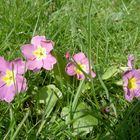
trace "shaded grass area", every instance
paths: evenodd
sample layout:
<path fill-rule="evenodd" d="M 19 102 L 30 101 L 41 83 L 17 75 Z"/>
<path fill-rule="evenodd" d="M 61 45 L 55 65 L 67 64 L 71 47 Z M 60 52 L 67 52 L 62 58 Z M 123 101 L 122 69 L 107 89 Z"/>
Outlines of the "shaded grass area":
<path fill-rule="evenodd" d="M 139 139 L 139 101 L 135 101 L 131 103 L 126 102 L 123 96 L 122 87 L 118 86 L 113 83 L 120 78 L 122 74 L 118 75 L 107 81 L 102 81 L 101 76 L 107 68 L 113 65 L 122 66 L 126 66 L 126 58 L 129 53 L 133 53 L 136 57 L 137 63 L 136 67 L 140 66 L 139 62 L 140 58 L 139 50 L 140 44 L 140 4 L 139 0 L 88 0 L 68 0 L 70 1 L 62 0 L 19 0 L 7 0 L 9 1 L 0 0 L 0 55 L 5 57 L 6 59 L 11 60 L 21 56 L 20 47 L 24 44 L 30 42 L 32 36 L 39 35 L 44 35 L 55 42 L 54 51 L 54 55 L 60 60 L 54 71 L 50 72 L 42 71 L 35 74 L 29 71 L 26 75 L 29 84 L 27 93 L 21 94 L 10 104 L 2 102 L 0 104 L 0 110 L 1 114 L 0 121 L 0 135 L 2 139 L 57 139 L 76 139 L 114 139 Z M 76 52 L 82 51 L 87 54 L 91 60 L 91 64 L 96 72 L 97 75 L 93 83 L 89 82 L 82 87 L 82 93 L 78 102 L 85 102 L 92 108 L 86 113 L 90 114 L 98 119 L 98 125 L 94 126 L 91 132 L 87 134 L 83 134 L 79 133 L 75 135 L 72 125 L 73 119 L 71 116 L 71 121 L 67 124 L 61 116 L 62 109 L 67 106 L 71 106 L 80 82 L 73 78 L 70 78 L 65 75 L 64 68 L 66 60 L 63 63 L 65 52 L 68 51 L 72 54 Z M 50 84 L 54 84 L 63 93 L 63 98 L 59 99 L 49 116 L 46 117 L 47 113 L 46 111 L 48 104 L 40 104 L 38 95 L 41 88 Z M 111 109 L 108 114 L 100 110 L 109 105 Z M 43 125 L 41 130 L 40 128 L 42 123 Z M 97 105 L 95 99 L 98 103 L 98 108 Z"/>

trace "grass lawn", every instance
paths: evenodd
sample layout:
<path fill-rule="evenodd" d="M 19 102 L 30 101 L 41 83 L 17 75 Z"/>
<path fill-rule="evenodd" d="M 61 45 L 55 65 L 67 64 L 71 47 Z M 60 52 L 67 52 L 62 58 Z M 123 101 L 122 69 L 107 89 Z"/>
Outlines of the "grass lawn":
<path fill-rule="evenodd" d="M 10 103 L 3 101 L 0 102 L 0 140 L 69 140 L 136 140 L 140 139 L 140 101 L 135 98 L 132 102 L 128 102 L 124 97 L 124 93 L 121 81 L 123 73 L 119 68 L 127 66 L 127 58 L 128 54 L 133 54 L 135 58 L 135 67 L 140 68 L 140 4 L 140 0 L 0 0 L 0 56 L 10 61 L 21 57 L 25 60 L 21 52 L 21 47 L 25 44 L 30 44 L 32 37 L 37 35 L 44 36 L 54 42 L 53 55 L 57 60 L 57 64 L 55 64 L 53 70 L 49 71 L 42 69 L 35 73 L 29 70 L 25 74 L 27 81 L 28 88 L 26 92 L 16 95 L 13 101 Z M 97 76 L 93 79 L 77 80 L 76 77 L 68 76 L 65 71 L 68 61 L 65 57 L 66 51 L 72 55 L 79 52 L 83 52 L 89 59 L 91 65 Z"/>

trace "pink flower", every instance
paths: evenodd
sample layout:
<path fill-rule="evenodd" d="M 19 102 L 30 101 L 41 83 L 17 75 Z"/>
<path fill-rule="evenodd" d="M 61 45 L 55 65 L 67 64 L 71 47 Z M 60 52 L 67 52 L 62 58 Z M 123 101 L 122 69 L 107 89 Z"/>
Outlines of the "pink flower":
<path fill-rule="evenodd" d="M 132 101 L 135 96 L 136 98 L 140 99 L 140 69 L 135 69 L 134 64 L 134 56 L 132 55 L 128 55 L 128 63 L 127 61 L 128 70 L 124 72 L 126 73 L 123 74 L 123 88 L 125 95 L 125 99 L 130 102 Z"/>
<path fill-rule="evenodd" d="M 53 69 L 53 65 L 57 62 L 56 61 L 55 57 L 52 56 L 50 52 L 51 52 L 53 48 L 53 44 L 52 41 L 46 40 L 45 36 L 36 36 L 32 38 L 31 43 L 32 44 L 27 44 L 23 46 L 22 46 L 21 50 L 23 54 L 27 60 L 27 67 L 29 70 L 33 70 L 35 71 L 39 70 L 43 67 L 44 69 L 49 70 Z"/>
<path fill-rule="evenodd" d="M 66 73 L 70 76 L 76 75 L 78 80 L 82 80 L 85 79 L 85 74 L 83 73 L 90 74 L 90 70 L 91 71 L 91 75 L 93 79 L 96 75 L 93 71 L 92 72 L 90 67 L 89 69 L 89 62 L 88 58 L 84 55 L 85 54 L 81 52 L 76 54 L 72 57 L 73 61 L 67 64 L 66 69 Z"/>
<path fill-rule="evenodd" d="M 140 98 L 140 69 L 135 69 L 128 71 L 123 74 L 123 87 L 125 95 L 125 99 L 130 102 L 132 101 L 134 97 L 139 98 Z"/>
<path fill-rule="evenodd" d="M 21 59 L 17 59 L 15 60 L 10 62 L 6 61 L 3 57 L 0 57 L 0 65 L 1 63 L 0 68 L 0 100 L 5 100 L 7 102 L 11 102 L 14 98 L 15 94 L 22 92 L 26 90 L 26 79 L 22 76 L 25 72 L 26 71 L 25 66 L 25 61 L 24 63 Z"/>

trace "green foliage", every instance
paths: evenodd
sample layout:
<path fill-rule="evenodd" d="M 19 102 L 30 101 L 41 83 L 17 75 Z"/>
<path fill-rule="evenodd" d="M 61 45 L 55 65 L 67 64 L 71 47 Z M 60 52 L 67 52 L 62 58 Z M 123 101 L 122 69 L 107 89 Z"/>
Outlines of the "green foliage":
<path fill-rule="evenodd" d="M 63 119 L 64 117 L 66 124 L 71 124 L 72 122 L 73 128 L 74 130 L 73 135 L 77 135 L 79 134 L 86 135 L 84 134 L 89 133 L 93 131 L 93 126 L 99 125 L 98 124 L 98 120 L 93 116 L 89 114 L 88 113 L 89 110 L 90 112 L 91 108 L 90 109 L 88 105 L 87 107 L 87 104 L 83 102 L 80 102 L 75 111 L 72 115 L 73 115 L 73 121 L 71 120 L 70 115 L 70 107 L 64 107 L 62 110 L 61 115 Z"/>
<path fill-rule="evenodd" d="M 59 98 L 62 98 L 62 94 L 60 90 L 58 88 L 57 89 L 55 85 L 46 85 L 48 86 L 44 87 L 41 89 L 40 90 L 37 96 L 38 96 L 38 99 L 36 99 L 40 102 L 38 103 L 43 103 L 47 104 L 48 108 L 52 109 L 56 102 Z"/>
<path fill-rule="evenodd" d="M 105 80 L 106 80 L 117 74 L 119 71 L 118 72 L 118 67 L 116 66 L 110 66 L 112 67 L 108 68 L 102 76 L 102 79 Z"/>

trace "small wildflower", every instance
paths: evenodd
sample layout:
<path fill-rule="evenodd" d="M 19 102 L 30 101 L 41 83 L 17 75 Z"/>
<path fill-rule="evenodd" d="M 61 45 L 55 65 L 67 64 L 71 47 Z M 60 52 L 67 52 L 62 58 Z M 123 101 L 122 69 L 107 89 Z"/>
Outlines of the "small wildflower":
<path fill-rule="evenodd" d="M 32 44 L 27 44 L 23 46 L 22 46 L 21 50 L 23 54 L 27 60 L 27 68 L 30 70 L 36 71 L 37 69 L 37 71 L 41 69 L 42 67 L 47 70 L 51 70 L 53 69 L 53 65 L 57 62 L 56 61 L 55 57 L 51 55 L 51 52 L 53 48 L 53 44 L 52 41 L 46 40 L 45 36 L 36 36 L 32 38 L 31 43 Z"/>
<path fill-rule="evenodd" d="M 21 59 L 17 59 L 15 60 L 10 62 L 6 61 L 3 57 L 0 57 L 0 64 L 1 62 L 0 71 L 0 100 L 5 100 L 7 102 L 11 102 L 14 98 L 15 94 L 22 92 L 26 90 L 26 79 L 22 76 L 25 72 L 26 71 L 25 66 L 25 61 L 24 63 Z"/>
<path fill-rule="evenodd" d="M 129 102 L 133 100 L 134 97 L 140 97 L 140 69 L 135 70 L 127 71 L 123 76 L 123 87 L 125 94 L 126 101 L 127 99 Z"/>
<path fill-rule="evenodd" d="M 125 99 L 130 102 L 132 101 L 134 97 L 139 98 L 140 96 L 140 69 L 134 69 L 133 62 L 134 62 L 134 58 L 133 55 L 129 55 L 128 58 L 128 62 L 127 64 L 130 69 L 126 71 L 123 75 L 123 87 L 125 94 Z"/>
<path fill-rule="evenodd" d="M 88 58 L 83 54 L 85 53 L 79 52 L 81 53 L 76 53 L 78 54 L 73 55 L 72 59 L 73 61 L 68 63 L 66 67 L 66 72 L 69 76 L 73 76 L 76 75 L 78 80 L 82 80 L 86 78 L 85 77 L 84 73 L 89 74 L 90 74 L 90 70 L 91 71 L 91 75 L 93 79 L 96 75 L 91 69 L 90 67 L 89 69 L 89 62 Z"/>

